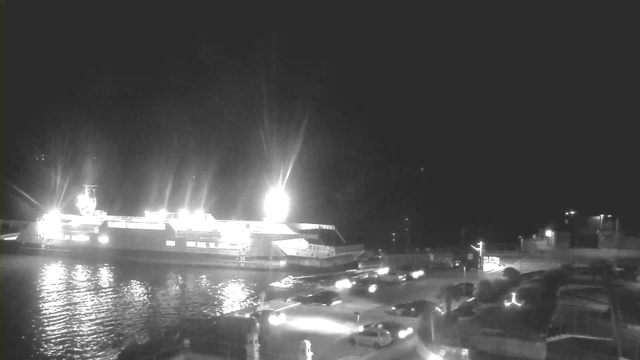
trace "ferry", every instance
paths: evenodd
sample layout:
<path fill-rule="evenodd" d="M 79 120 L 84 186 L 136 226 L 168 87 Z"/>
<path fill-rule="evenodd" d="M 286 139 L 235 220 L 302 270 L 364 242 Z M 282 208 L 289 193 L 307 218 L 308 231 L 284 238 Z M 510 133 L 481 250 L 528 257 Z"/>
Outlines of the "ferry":
<path fill-rule="evenodd" d="M 4 237 L 2 243 L 13 241 L 20 246 L 2 246 L 17 248 L 22 252 L 65 252 L 91 257 L 114 257 L 120 259 L 162 263 L 292 270 L 320 270 L 333 271 L 358 267 L 356 259 L 364 250 L 363 245 L 333 246 L 324 244 L 337 237 L 344 242 L 334 225 L 303 223 L 289 223 L 275 216 L 265 217 L 263 221 L 241 221 L 221 220 L 201 211 L 192 212 L 146 211 L 143 216 L 114 216 L 97 209 L 96 185 L 85 185 L 85 190 L 77 199 L 78 214 L 65 214 L 54 210 L 23 227 L 20 232 L 10 237 Z M 275 201 L 268 196 L 264 207 Z"/>

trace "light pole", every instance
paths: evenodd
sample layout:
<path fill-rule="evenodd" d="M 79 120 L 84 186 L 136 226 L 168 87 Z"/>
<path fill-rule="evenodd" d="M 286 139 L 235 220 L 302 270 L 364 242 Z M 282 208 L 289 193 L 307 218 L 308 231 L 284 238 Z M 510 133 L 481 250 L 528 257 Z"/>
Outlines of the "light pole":
<path fill-rule="evenodd" d="M 411 244 L 410 229 L 410 225 L 411 225 L 409 217 L 406 217 L 407 225 L 406 229 L 407 235 L 407 245 L 406 252 L 409 253 L 410 246 Z"/>
<path fill-rule="evenodd" d="M 565 212 L 565 224 L 569 226 L 570 230 L 571 237 L 570 240 L 570 248 L 574 248 L 576 239 L 575 238 L 575 222 L 573 219 L 577 212 L 573 210 L 570 210 Z M 571 218 L 571 222 L 570 224 L 570 220 Z"/>
<path fill-rule="evenodd" d="M 478 243 L 478 247 L 474 247 L 473 245 L 470 245 L 474 250 L 478 251 L 479 255 L 478 263 L 479 265 L 479 271 L 482 270 L 483 270 L 483 245 L 484 245 L 483 241 L 479 241 Z"/>
<path fill-rule="evenodd" d="M 358 312 L 354 312 L 354 316 L 355 314 L 357 318 L 357 331 L 360 332 L 360 327 L 359 323 L 360 317 L 360 313 Z M 359 340 L 357 340 L 356 343 L 356 355 L 358 359 L 359 357 Z"/>
<path fill-rule="evenodd" d="M 393 252 L 393 254 L 396 254 L 396 234 L 394 233 L 392 233 Z"/>

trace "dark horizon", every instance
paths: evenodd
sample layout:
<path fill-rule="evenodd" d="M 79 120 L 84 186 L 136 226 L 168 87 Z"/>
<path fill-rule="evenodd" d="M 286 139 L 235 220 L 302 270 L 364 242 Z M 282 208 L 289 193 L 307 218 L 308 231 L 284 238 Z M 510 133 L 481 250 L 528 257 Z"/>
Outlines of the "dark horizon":
<path fill-rule="evenodd" d="M 371 27 L 350 30 L 340 27 L 275 32 L 240 24 L 224 32 L 201 12 L 160 10 L 156 16 L 140 17 L 143 10 L 98 12 L 57 7 L 37 12 L 6 3 L 2 4 L 2 129 L 0 217 L 31 221 L 56 204 L 71 201 L 65 209 L 70 211 L 82 184 L 98 184 L 99 208 L 114 214 L 141 215 L 144 210 L 201 208 L 221 219 L 260 219 L 265 190 L 290 168 L 286 188 L 292 199 L 291 221 L 334 223 L 351 243 L 378 243 L 404 230 L 404 217 L 411 217 L 413 242 L 428 246 L 449 239 L 439 233 L 467 230 L 471 237 L 487 237 L 504 242 L 515 242 L 518 235 L 529 234 L 573 208 L 582 214 L 610 213 L 619 216 L 626 229 L 637 232 L 639 211 L 636 205 L 637 134 L 630 125 L 638 116 L 632 97 L 633 43 L 625 21 L 597 24 L 587 20 L 551 18 L 544 24 L 533 18 L 504 20 L 451 23 L 438 33 Z M 26 198 L 29 194 L 41 207 Z"/>

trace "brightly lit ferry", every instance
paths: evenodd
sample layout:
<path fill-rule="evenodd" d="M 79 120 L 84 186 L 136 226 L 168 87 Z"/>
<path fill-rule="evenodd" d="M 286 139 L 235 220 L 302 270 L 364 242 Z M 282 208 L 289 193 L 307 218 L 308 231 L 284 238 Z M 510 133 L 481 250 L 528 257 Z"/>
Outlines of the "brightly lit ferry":
<path fill-rule="evenodd" d="M 79 214 L 64 214 L 57 211 L 49 212 L 24 228 L 15 239 L 23 248 L 40 251 L 67 252 L 86 256 L 111 257 L 128 260 L 140 260 L 150 262 L 273 269 L 322 269 L 349 268 L 355 265 L 355 259 L 363 250 L 362 245 L 342 246 L 324 245 L 334 239 L 344 241 L 333 225 L 301 223 L 288 223 L 283 221 L 288 203 L 286 196 L 281 190 L 276 189 L 269 194 L 265 202 L 265 213 L 272 215 L 261 221 L 236 221 L 220 220 L 202 211 L 191 212 L 183 211 L 176 213 L 163 210 L 152 212 L 148 211 L 142 216 L 114 216 L 96 209 L 95 186 L 85 184 L 85 192 L 78 197 Z"/>

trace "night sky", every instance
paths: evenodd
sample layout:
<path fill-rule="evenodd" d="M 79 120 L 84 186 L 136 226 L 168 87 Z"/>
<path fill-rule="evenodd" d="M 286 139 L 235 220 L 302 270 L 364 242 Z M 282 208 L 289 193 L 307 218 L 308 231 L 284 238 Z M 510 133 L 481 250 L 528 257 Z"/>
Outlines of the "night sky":
<path fill-rule="evenodd" d="M 395 16 L 385 12 L 372 16 L 357 12 L 333 18 L 309 9 L 293 16 L 271 8 L 272 13 L 168 7 L 89 7 L 66 3 L 50 6 L 4 1 L 1 13 L 2 74 L 0 218 L 31 220 L 57 205 L 71 212 L 82 184 L 98 184 L 99 208 L 118 215 L 141 215 L 144 210 L 204 209 L 220 219 L 261 220 L 263 198 L 269 186 L 286 177 L 286 189 L 292 199 L 291 221 L 335 223 L 349 243 L 384 244 L 393 232 L 403 232 L 405 216 L 410 216 L 413 243 L 426 246 L 447 244 L 465 228 L 468 242 L 480 236 L 494 242 L 513 242 L 518 235 L 529 234 L 573 208 L 584 214 L 614 213 L 629 231 L 637 230 L 640 174 L 638 117 L 637 38 L 624 9 L 572 8 L 545 11 L 456 9 L 445 14 L 404 10 Z M 280 19 L 297 20 L 288 27 Z"/>

